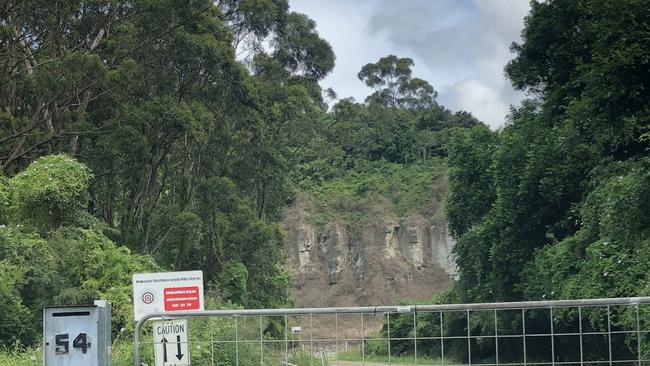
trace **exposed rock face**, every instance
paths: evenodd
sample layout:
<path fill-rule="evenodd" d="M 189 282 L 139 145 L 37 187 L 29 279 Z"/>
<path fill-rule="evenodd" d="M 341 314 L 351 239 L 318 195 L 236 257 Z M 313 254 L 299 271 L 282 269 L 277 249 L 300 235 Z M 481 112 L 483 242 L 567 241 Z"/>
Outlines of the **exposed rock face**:
<path fill-rule="evenodd" d="M 309 213 L 304 204 L 298 200 L 286 213 L 284 222 L 289 248 L 288 268 L 291 275 L 290 289 L 299 307 L 383 305 L 395 304 L 400 300 L 421 300 L 430 299 L 433 293 L 449 286 L 457 271 L 451 253 L 454 242 L 447 232 L 447 226 L 444 220 L 427 219 L 420 215 L 412 215 L 404 218 L 392 217 L 376 218 L 367 223 L 354 225 L 345 223 L 331 222 L 322 226 L 316 226 L 309 221 Z"/>

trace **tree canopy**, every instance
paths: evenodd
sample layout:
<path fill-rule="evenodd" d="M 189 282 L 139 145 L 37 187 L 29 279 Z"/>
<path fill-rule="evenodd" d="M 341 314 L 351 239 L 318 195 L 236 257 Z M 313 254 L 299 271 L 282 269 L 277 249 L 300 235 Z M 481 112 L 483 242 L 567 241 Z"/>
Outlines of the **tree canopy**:
<path fill-rule="evenodd" d="M 466 131 L 453 140 L 450 159 L 450 195 L 448 209 L 450 225 L 458 239 L 458 262 L 461 267 L 461 286 L 466 289 L 467 300 L 511 300 L 524 298 L 583 297 L 587 294 L 560 291 L 572 281 L 558 273 L 569 273 L 570 269 L 544 270 L 540 265 L 545 257 L 564 248 L 591 265 L 589 251 L 603 242 L 626 246 L 644 257 L 646 233 L 638 227 L 645 218 L 619 213 L 612 220 L 619 220 L 618 229 L 637 227 L 626 233 L 599 229 L 606 219 L 602 212 L 623 197 L 629 197 L 628 212 L 636 212 L 648 202 L 643 189 L 644 175 L 636 172 L 645 170 L 649 146 L 645 135 L 649 127 L 648 60 L 650 49 L 643 35 L 648 32 L 648 1 L 623 1 L 614 3 L 596 0 L 579 2 L 557 0 L 545 2 L 533 2 L 522 33 L 523 42 L 512 46 L 515 57 L 505 68 L 514 86 L 531 92 L 531 98 L 512 111 L 509 122 L 500 133 Z M 603 282 L 580 286 L 592 296 L 639 296 L 645 287 L 629 288 L 615 286 L 600 293 L 590 292 L 601 287 Z M 640 187 L 634 193 L 612 181 L 613 174 L 617 174 L 621 182 Z M 622 271 L 621 275 L 640 280 L 632 271 Z M 540 284 L 541 279 L 553 277 L 555 282 Z M 629 235 L 639 235 L 632 243 Z M 567 263 L 565 258 L 554 264 Z"/>
<path fill-rule="evenodd" d="M 506 65 L 506 73 L 515 87 L 528 92 L 528 99 L 512 110 L 508 122 L 501 131 L 492 132 L 478 128 L 458 132 L 452 137 L 449 152 L 450 175 L 447 211 L 451 230 L 458 241 L 455 251 L 460 272 L 459 282 L 451 298 L 464 302 L 649 296 L 650 277 L 642 265 L 650 254 L 647 212 L 650 212 L 650 195 L 648 189 L 648 138 L 650 102 L 648 64 L 650 49 L 647 41 L 649 10 L 648 1 L 553 1 L 533 1 L 522 32 L 522 42 L 513 44 L 514 59 Z M 611 347 L 620 350 L 631 349 L 632 338 L 620 337 Z M 619 308 L 614 316 L 621 327 L 628 327 L 630 316 Z M 585 354 L 596 352 L 595 347 L 586 345 Z M 587 321 L 597 325 L 598 318 L 588 317 Z M 476 326 L 490 328 L 488 323 Z M 559 318 L 558 323 L 571 321 Z"/>
<path fill-rule="evenodd" d="M 334 69 L 335 53 L 308 16 L 290 11 L 287 0 L 239 0 L 19 1 L 5 0 L 0 3 L 0 299 L 0 344 L 34 343 L 41 306 L 48 304 L 81 303 L 101 296 L 115 302 L 115 327 L 129 325 L 129 277 L 136 271 L 202 269 L 219 302 L 233 306 L 276 307 L 289 305 L 283 231 L 279 225 L 283 210 L 299 193 L 309 192 L 325 203 L 336 190 L 346 207 L 372 199 L 367 192 L 393 194 L 399 208 L 431 199 L 429 189 L 448 171 L 449 194 L 445 205 L 450 231 L 457 240 L 455 254 L 461 277 L 453 290 L 436 301 L 462 302 L 650 295 L 650 280 L 646 265 L 650 257 L 650 149 L 650 7 L 647 0 L 564 0 L 532 1 L 520 42 L 512 45 L 514 57 L 504 68 L 514 87 L 526 92 L 528 98 L 512 109 L 505 126 L 494 132 L 467 112 L 450 110 L 436 102 L 437 92 L 427 81 L 413 76 L 413 59 L 389 55 L 362 67 L 357 76 L 371 90 L 364 102 L 342 97 L 318 84 Z M 394 352 L 405 352 L 410 346 L 396 342 Z M 477 348 L 477 358 L 488 348 Z M 614 345 L 626 347 L 625 338 Z M 448 327 L 463 327 L 453 320 Z"/>
<path fill-rule="evenodd" d="M 413 78 L 411 69 L 414 65 L 412 58 L 398 58 L 395 54 L 380 58 L 377 63 L 369 63 L 362 67 L 357 77 L 367 85 L 376 91 L 365 100 L 368 102 L 372 102 L 387 106 L 421 109 L 429 108 L 433 106 L 437 95 L 433 87 L 426 81 L 419 78 Z"/>
<path fill-rule="evenodd" d="M 103 279 L 124 290 L 131 273 L 148 269 L 203 269 L 208 285 L 221 290 L 223 300 L 251 307 L 272 307 L 289 303 L 282 231 L 277 223 L 284 203 L 288 199 L 287 162 L 293 156 L 292 143 L 300 144 L 307 127 L 295 128 L 324 110 L 319 81 L 334 68 L 334 55 L 328 43 L 317 34 L 314 22 L 305 15 L 290 12 L 287 1 L 246 0 L 242 1 L 92 1 L 70 0 L 56 2 L 4 1 L 0 7 L 0 163 L 5 177 L 0 178 L 0 222 L 5 247 L 19 248 L 0 258 L 0 263 L 12 279 L 2 283 L 6 306 L 17 307 L 16 315 L 29 313 L 38 319 L 39 305 L 61 303 L 77 303 L 104 294 Z M 61 272 L 62 279 L 46 294 L 27 296 L 24 290 L 33 275 L 15 253 L 31 255 L 25 244 L 39 249 L 39 261 L 50 260 L 58 264 L 33 264 L 38 271 Z M 126 261 L 119 275 L 97 272 L 99 265 L 111 267 L 106 261 Z M 67 264 L 65 256 L 88 246 L 91 257 L 73 256 L 77 262 Z M 153 257 L 152 267 L 140 265 L 140 259 L 131 252 Z M 243 273 L 244 282 L 224 281 L 231 273 Z M 6 342 L 18 332 L 3 329 L 0 334 Z M 91 280 L 93 284 L 66 280 L 76 272 L 79 281 Z M 120 292 L 118 305 L 128 299 L 128 294 Z M 239 293 L 228 289 L 236 285 Z"/>

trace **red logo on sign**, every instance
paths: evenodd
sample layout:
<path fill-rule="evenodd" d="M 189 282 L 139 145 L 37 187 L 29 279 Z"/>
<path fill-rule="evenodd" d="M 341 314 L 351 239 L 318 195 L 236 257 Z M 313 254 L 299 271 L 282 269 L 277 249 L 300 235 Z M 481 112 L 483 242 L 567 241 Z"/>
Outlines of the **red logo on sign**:
<path fill-rule="evenodd" d="M 164 303 L 165 311 L 172 311 L 195 310 L 200 309 L 199 290 L 199 286 L 195 286 L 191 287 L 186 287 L 164 288 Z"/>

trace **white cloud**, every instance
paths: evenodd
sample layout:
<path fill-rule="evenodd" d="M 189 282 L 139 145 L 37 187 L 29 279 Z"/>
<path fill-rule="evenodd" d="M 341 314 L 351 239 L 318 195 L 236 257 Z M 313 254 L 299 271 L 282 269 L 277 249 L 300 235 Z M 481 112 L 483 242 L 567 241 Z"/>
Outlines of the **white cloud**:
<path fill-rule="evenodd" d="M 523 18 L 528 12 L 530 5 L 528 0 L 473 0 L 474 5 L 487 26 L 498 33 L 504 38 L 514 41 L 518 39 L 521 31 Z"/>
<path fill-rule="evenodd" d="M 494 87 L 479 80 L 472 79 L 459 82 L 452 87 L 449 91 L 451 98 L 458 109 L 471 110 L 475 116 L 479 117 L 505 116 L 509 111 L 509 103 L 503 100 L 500 94 L 495 92 Z M 495 120 L 490 124 L 494 127 L 497 127 L 503 123 L 503 120 Z"/>
<path fill-rule="evenodd" d="M 361 101 L 371 92 L 357 79 L 356 74 L 363 65 L 390 54 L 413 58 L 416 65 L 413 74 L 429 81 L 439 91 L 439 102 L 453 110 L 463 109 L 470 111 L 478 118 L 496 128 L 502 125 L 511 104 L 518 104 L 523 95 L 513 90 L 503 72 L 503 67 L 512 57 L 509 47 L 512 42 L 519 40 L 523 19 L 529 8 L 528 0 L 373 0 L 359 1 L 337 0 L 320 1 L 314 0 L 292 0 L 291 5 L 293 10 L 305 13 L 317 21 L 319 33 L 330 42 L 337 56 L 337 64 L 332 74 L 322 82 L 323 87 L 333 87 L 341 97 L 352 96 Z"/>

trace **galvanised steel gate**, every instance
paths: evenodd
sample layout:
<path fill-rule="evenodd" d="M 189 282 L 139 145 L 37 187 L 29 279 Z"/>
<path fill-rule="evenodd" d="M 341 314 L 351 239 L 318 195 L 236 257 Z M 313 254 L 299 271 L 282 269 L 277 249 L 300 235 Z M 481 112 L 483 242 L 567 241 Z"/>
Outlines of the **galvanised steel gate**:
<path fill-rule="evenodd" d="M 650 366 L 650 297 L 491 303 L 400 306 L 238 310 L 222 310 L 149 314 L 135 325 L 135 365 L 153 364 L 153 341 L 144 341 L 141 334 L 149 331 L 142 326 L 152 318 L 173 319 L 190 318 L 189 348 L 192 354 L 192 365 L 233 365 L 237 366 L 260 365 L 315 366 L 328 365 L 478 365 L 487 366 L 510 365 L 538 366 L 545 365 L 627 365 Z"/>

